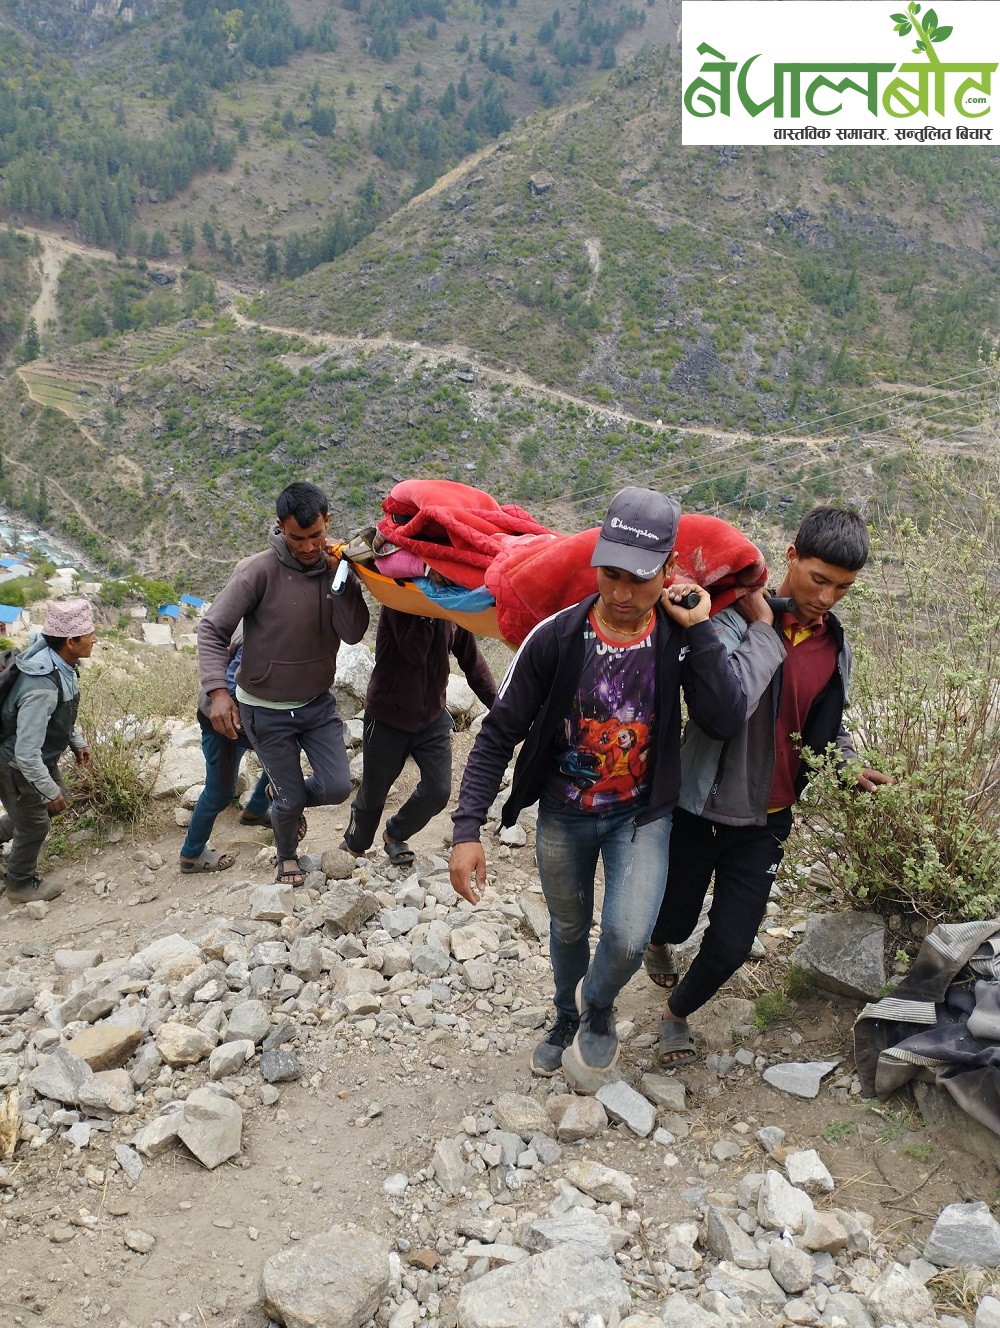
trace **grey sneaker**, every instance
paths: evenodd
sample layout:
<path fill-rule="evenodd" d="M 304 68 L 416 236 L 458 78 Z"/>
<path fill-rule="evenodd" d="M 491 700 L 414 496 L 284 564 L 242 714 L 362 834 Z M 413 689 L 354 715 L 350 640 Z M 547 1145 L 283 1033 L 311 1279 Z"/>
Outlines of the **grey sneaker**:
<path fill-rule="evenodd" d="M 63 887 L 51 880 L 44 880 L 36 875 L 18 880 L 8 876 L 6 883 L 6 898 L 13 904 L 25 904 L 34 901 L 52 901 L 63 893 Z"/>
<path fill-rule="evenodd" d="M 582 1062 L 589 1070 L 602 1071 L 611 1069 L 619 1057 L 619 1045 L 617 1036 L 613 1005 L 603 1007 L 589 1006 L 583 998 L 583 979 L 576 990 L 576 1002 L 580 1015 L 580 1025 L 572 1046 Z"/>
<path fill-rule="evenodd" d="M 543 1040 L 536 1045 L 531 1057 L 530 1068 L 533 1074 L 545 1077 L 552 1077 L 560 1069 L 564 1050 L 573 1040 L 579 1025 L 579 1021 L 563 1014 L 559 1014 L 555 1024 Z"/>

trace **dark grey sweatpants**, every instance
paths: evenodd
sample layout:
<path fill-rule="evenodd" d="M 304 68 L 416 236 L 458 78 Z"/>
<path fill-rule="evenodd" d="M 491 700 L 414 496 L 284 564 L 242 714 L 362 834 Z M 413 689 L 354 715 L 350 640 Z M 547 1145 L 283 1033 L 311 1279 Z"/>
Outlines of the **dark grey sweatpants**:
<path fill-rule="evenodd" d="M 401 773 L 407 757 L 412 756 L 420 772 L 420 781 L 412 794 L 386 825 L 386 834 L 394 841 L 403 842 L 424 827 L 435 815 L 446 807 L 450 796 L 452 764 L 451 737 L 454 725 L 446 708 L 434 723 L 419 732 L 406 732 L 365 716 L 363 743 L 363 775 L 361 785 L 353 803 L 345 840 L 352 851 L 362 854 L 373 843 L 390 789 Z"/>
<path fill-rule="evenodd" d="M 19 883 L 27 881 L 35 874 L 39 852 L 50 830 L 51 817 L 44 799 L 20 772 L 0 756 L 0 798 L 6 813 L 0 820 L 0 842 L 13 841 L 12 850 L 7 860 L 7 875 L 12 882 Z M 61 787 L 57 767 L 51 766 L 48 771 Z"/>
<path fill-rule="evenodd" d="M 299 819 L 305 807 L 340 804 L 350 796 L 351 782 L 341 720 L 332 693 L 326 692 L 294 710 L 279 710 L 239 703 L 243 728 L 264 768 L 273 791 L 271 815 L 276 850 L 279 861 L 297 857 L 297 834 Z M 308 779 L 302 775 L 300 753 L 304 753 L 313 771 Z"/>

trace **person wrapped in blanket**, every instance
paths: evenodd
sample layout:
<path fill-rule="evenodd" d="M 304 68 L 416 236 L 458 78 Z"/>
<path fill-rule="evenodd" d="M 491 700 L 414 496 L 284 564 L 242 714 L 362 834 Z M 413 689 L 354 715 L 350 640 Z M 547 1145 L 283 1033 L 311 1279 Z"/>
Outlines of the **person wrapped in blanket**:
<path fill-rule="evenodd" d="M 543 621 L 531 631 L 515 656 L 469 757 L 455 813 L 450 875 L 456 892 L 475 905 L 486 885 L 486 862 L 480 835 L 514 749 L 523 742 L 501 823 L 512 826 L 521 810 L 539 801 L 535 854 L 551 919 L 550 952 L 554 981 L 555 1023 L 531 1055 L 531 1071 L 548 1077 L 572 1060 L 578 1081 L 611 1068 L 619 1055 L 613 1003 L 638 968 L 659 909 L 667 867 L 671 820 L 680 780 L 680 700 L 682 687 L 690 712 L 721 741 L 744 725 L 748 708 L 741 681 L 709 621 L 709 593 L 689 581 L 669 586 L 680 509 L 676 501 L 648 488 L 625 488 L 612 500 L 593 554 L 599 592 Z M 603 860 L 605 882 L 600 941 L 592 958 L 589 938 L 594 922 L 594 880 L 599 859 Z M 695 607 L 681 607 L 679 600 L 694 591 Z"/>

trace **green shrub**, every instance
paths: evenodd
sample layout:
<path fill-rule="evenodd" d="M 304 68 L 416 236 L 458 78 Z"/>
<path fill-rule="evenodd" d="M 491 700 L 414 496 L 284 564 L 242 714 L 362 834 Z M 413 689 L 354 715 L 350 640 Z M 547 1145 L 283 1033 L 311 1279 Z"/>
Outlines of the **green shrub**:
<path fill-rule="evenodd" d="M 87 669 L 81 680 L 80 723 L 91 750 L 90 770 L 79 770 L 73 789 L 83 795 L 100 833 L 115 825 L 134 829 L 148 819 L 153 805 L 153 790 L 159 769 L 159 752 L 162 747 L 162 720 L 173 717 L 194 718 L 198 688 L 197 662 L 194 657 L 167 652 L 152 654 L 139 653 Z"/>
<path fill-rule="evenodd" d="M 26 577 L 7 582 L 3 587 L 2 596 L 5 602 L 12 606 L 23 608 L 30 604 L 47 598 L 49 594 L 49 589 L 45 582 L 31 577 Z"/>
<path fill-rule="evenodd" d="M 111 607 L 121 608 L 128 599 L 141 600 L 155 613 L 162 604 L 176 602 L 177 592 L 172 584 L 163 580 L 151 579 L 136 574 L 120 580 L 109 580 L 101 582 L 100 597 L 102 604 Z"/>
<path fill-rule="evenodd" d="M 772 991 L 764 993 L 755 1000 L 754 1025 L 762 1031 L 779 1024 L 793 1022 L 798 1012 L 798 1007 L 783 991 Z"/>
<path fill-rule="evenodd" d="M 845 605 L 856 656 L 848 721 L 866 763 L 894 777 L 895 784 L 860 795 L 829 754 L 815 768 L 803 812 L 815 846 L 826 857 L 838 894 L 859 906 L 885 912 L 909 908 L 934 921 L 988 918 L 1000 911 L 1000 656 L 1000 588 L 996 576 L 1000 546 L 1000 495 L 984 486 L 978 510 L 962 513 L 945 501 L 933 475 L 925 475 L 927 504 L 918 521 L 900 516 L 883 523 L 876 548 L 854 596 Z"/>

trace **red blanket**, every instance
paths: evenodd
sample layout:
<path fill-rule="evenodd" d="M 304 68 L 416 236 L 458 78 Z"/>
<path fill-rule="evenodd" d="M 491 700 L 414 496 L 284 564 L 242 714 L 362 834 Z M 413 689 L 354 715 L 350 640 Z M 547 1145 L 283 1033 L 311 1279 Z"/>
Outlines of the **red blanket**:
<path fill-rule="evenodd" d="M 521 643 L 532 627 L 551 614 L 596 592 L 596 571 L 589 565 L 600 529 L 596 527 L 575 535 L 565 536 L 550 533 L 528 538 L 504 540 L 502 549 L 486 570 L 485 583 L 496 600 L 498 625 L 503 638 L 515 645 Z M 676 546 L 678 567 L 674 580 L 694 580 L 711 592 L 714 614 L 751 590 L 766 585 L 767 567 L 758 548 L 729 523 L 709 515 L 683 514 L 680 519 Z"/>
<path fill-rule="evenodd" d="M 393 543 L 419 557 L 430 567 L 458 585 L 471 589 L 483 585 L 485 572 L 501 550 L 506 536 L 548 534 L 546 527 L 537 522 L 524 510 L 514 505 L 500 505 L 488 494 L 473 487 L 446 480 L 406 480 L 397 484 L 383 501 L 384 517 L 378 524 L 379 531 Z M 407 519 L 398 525 L 393 517 Z"/>

